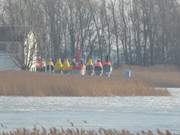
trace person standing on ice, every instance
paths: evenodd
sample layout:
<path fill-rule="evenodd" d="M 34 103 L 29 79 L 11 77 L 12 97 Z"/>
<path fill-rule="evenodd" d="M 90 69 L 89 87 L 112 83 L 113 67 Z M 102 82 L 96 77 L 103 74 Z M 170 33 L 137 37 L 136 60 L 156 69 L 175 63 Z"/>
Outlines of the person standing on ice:
<path fill-rule="evenodd" d="M 86 65 L 86 74 L 90 76 L 93 76 L 94 72 L 94 70 L 93 61 L 91 57 L 90 59 L 89 57 L 88 62 Z"/>
<path fill-rule="evenodd" d="M 53 59 L 49 59 L 47 63 L 47 71 L 49 72 L 53 72 L 54 70 L 54 64 L 52 60 Z"/>
<path fill-rule="evenodd" d="M 55 64 L 54 69 L 55 73 L 61 73 L 63 69 L 63 65 L 61 59 L 58 59 Z"/>
<path fill-rule="evenodd" d="M 80 65 L 80 73 L 83 77 L 85 75 L 86 71 L 86 66 L 83 61 L 84 60 L 80 60 L 79 67 Z"/>
<path fill-rule="evenodd" d="M 103 72 L 103 67 L 101 62 L 102 61 L 98 59 L 95 65 L 95 70 L 94 68 L 95 72 L 95 75 L 100 76 L 102 76 Z"/>
<path fill-rule="evenodd" d="M 72 69 L 68 59 L 65 59 L 63 65 L 63 73 L 66 74 L 70 74 L 71 73 L 71 69 Z"/>
<path fill-rule="evenodd" d="M 108 55 L 103 63 L 103 75 L 109 77 L 110 77 L 110 76 L 112 72 L 112 65 L 111 60 L 110 62 Z"/>

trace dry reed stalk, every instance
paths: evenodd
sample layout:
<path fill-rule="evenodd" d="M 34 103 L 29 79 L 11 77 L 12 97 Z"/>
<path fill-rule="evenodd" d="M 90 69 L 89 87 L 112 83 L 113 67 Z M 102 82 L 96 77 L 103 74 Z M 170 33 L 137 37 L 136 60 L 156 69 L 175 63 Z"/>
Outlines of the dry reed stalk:
<path fill-rule="evenodd" d="M 171 95 L 167 92 L 169 91 L 161 90 L 156 90 L 148 85 L 148 84 L 136 79 L 126 80 L 121 77 L 113 76 L 111 78 L 97 77 L 93 77 L 73 75 L 69 75 L 67 76 L 63 75 L 39 73 L 23 72 L 5 71 L 7 72 L 0 72 L 0 95 L 7 96 L 167 96 Z"/>
<path fill-rule="evenodd" d="M 52 128 L 48 130 L 42 127 L 42 129 L 39 129 L 35 128 L 31 130 L 25 129 L 26 128 L 20 129 L 16 129 L 16 131 L 2 132 L 0 132 L 0 135 L 172 135 L 174 134 L 167 130 L 164 132 L 157 130 L 157 134 L 152 132 L 151 130 L 146 131 L 148 132 L 142 131 L 138 133 L 133 133 L 127 130 L 119 130 L 105 129 L 93 130 L 77 129 L 78 128 L 66 129 L 61 128 L 61 129 Z"/>

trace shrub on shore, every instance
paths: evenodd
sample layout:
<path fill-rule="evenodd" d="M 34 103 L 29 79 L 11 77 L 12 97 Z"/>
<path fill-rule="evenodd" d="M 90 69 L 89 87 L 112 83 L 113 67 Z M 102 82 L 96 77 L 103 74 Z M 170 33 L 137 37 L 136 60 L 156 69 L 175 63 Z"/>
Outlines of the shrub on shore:
<path fill-rule="evenodd" d="M 33 130 L 29 130 L 24 128 L 22 129 L 17 129 L 14 131 L 5 132 L 1 132 L 0 135 L 174 135 L 168 130 L 167 130 L 163 132 L 159 130 L 157 130 L 157 133 L 154 133 L 150 130 L 146 131 L 148 132 L 142 131 L 138 133 L 133 133 L 127 130 L 116 130 L 106 129 L 92 130 L 76 129 L 78 128 L 69 129 L 65 129 L 61 128 L 61 129 L 52 128 L 48 130 L 47 130 L 44 128 L 41 129 L 41 130 L 34 128 Z"/>

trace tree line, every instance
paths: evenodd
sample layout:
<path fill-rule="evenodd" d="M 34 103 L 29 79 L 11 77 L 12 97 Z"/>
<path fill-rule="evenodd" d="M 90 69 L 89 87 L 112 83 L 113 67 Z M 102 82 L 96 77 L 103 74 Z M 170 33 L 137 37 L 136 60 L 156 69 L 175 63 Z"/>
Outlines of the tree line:
<path fill-rule="evenodd" d="M 82 49 L 82 54 L 88 57 L 96 56 L 102 60 L 104 57 L 109 56 L 117 66 L 121 64 L 121 63 L 148 66 L 158 64 L 173 64 L 180 65 L 180 7 L 177 0 L 98 0 L 31 0 L 6 0 L 1 3 L 1 13 L 0 20 L 2 26 L 21 26 L 28 30 L 30 29 L 34 32 L 37 39 L 38 49 L 38 54 L 44 58 L 73 58 L 75 55 L 78 47 Z"/>

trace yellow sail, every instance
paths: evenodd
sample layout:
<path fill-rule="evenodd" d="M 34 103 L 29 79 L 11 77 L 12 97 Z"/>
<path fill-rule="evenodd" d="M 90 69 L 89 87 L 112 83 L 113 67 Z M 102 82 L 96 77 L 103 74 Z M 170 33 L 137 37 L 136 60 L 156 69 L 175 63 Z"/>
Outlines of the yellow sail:
<path fill-rule="evenodd" d="M 66 59 L 63 64 L 63 70 L 70 70 L 71 67 L 69 62 L 68 59 Z"/>
<path fill-rule="evenodd" d="M 63 65 L 61 59 L 58 59 L 55 64 L 55 68 L 54 66 L 55 70 L 62 70 L 63 69 Z"/>
<path fill-rule="evenodd" d="M 48 60 L 47 65 L 50 66 L 54 66 L 53 61 L 52 60 Z"/>
<path fill-rule="evenodd" d="M 93 65 L 93 60 L 90 58 L 88 61 L 87 66 L 92 65 Z"/>

